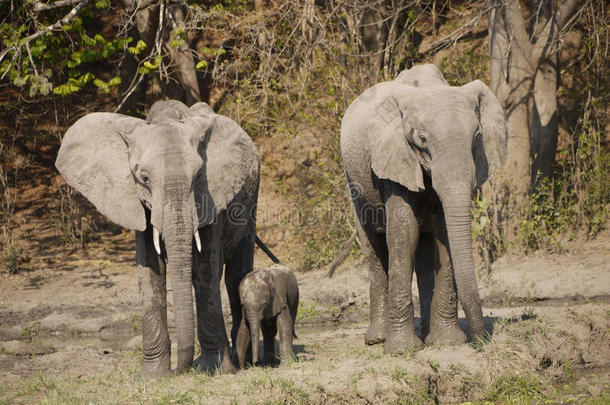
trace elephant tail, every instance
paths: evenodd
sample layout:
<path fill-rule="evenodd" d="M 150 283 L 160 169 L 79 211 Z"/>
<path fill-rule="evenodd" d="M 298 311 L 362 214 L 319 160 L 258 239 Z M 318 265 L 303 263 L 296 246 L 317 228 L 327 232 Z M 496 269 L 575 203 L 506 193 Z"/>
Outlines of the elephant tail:
<path fill-rule="evenodd" d="M 358 231 L 354 230 L 351 235 L 349 239 L 345 242 L 333 261 L 327 274 L 329 278 L 333 277 L 335 270 L 342 264 L 343 264 L 350 254 L 352 245 L 356 242 L 358 242 L 357 237 L 357 232 Z"/>
<path fill-rule="evenodd" d="M 257 235 L 255 235 L 255 241 L 257 246 L 266 253 L 269 258 L 276 264 L 280 263 L 279 259 L 273 254 Z"/>

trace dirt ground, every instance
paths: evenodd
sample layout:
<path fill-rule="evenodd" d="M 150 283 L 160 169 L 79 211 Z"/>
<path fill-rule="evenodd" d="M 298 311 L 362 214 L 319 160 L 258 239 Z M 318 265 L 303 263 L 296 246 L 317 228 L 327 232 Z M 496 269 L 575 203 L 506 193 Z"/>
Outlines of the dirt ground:
<path fill-rule="evenodd" d="M 194 371 L 155 381 L 141 380 L 138 375 L 141 352 L 140 307 L 135 270 L 133 234 L 110 235 L 84 249 L 70 251 L 64 248 L 43 249 L 44 240 L 30 247 L 32 253 L 27 268 L 14 275 L 0 274 L 0 404 L 41 402 L 48 403 L 372 403 L 499 402 L 515 400 L 557 403 L 610 403 L 610 232 L 604 231 L 597 239 L 572 246 L 570 253 L 503 258 L 494 264 L 490 275 L 479 276 L 484 313 L 491 340 L 453 347 L 433 346 L 405 356 L 385 356 L 381 345 L 365 347 L 363 339 L 368 313 L 368 285 L 366 269 L 358 262 L 344 265 L 331 280 L 326 277 L 326 268 L 298 274 L 301 294 L 295 349 L 298 361 L 277 367 L 245 369 L 233 375 L 215 375 Z M 257 252 L 257 265 L 264 265 L 269 260 Z M 228 303 L 224 296 L 225 319 L 229 328 Z M 461 313 L 462 328 L 467 328 Z"/>

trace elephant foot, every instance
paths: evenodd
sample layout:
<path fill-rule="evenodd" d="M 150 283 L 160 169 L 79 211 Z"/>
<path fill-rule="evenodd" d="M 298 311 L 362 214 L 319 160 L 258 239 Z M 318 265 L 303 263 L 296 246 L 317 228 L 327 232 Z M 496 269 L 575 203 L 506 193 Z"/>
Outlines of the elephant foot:
<path fill-rule="evenodd" d="M 279 358 L 273 353 L 265 353 L 261 362 L 260 361 L 260 365 L 269 366 L 275 366 L 275 365 L 279 364 Z"/>
<path fill-rule="evenodd" d="M 226 357 L 223 361 L 219 369 L 221 374 L 232 374 L 236 372 L 236 369 L 233 364 L 230 358 Z"/>
<path fill-rule="evenodd" d="M 467 338 L 463 331 L 459 327 L 456 322 L 448 325 L 432 324 L 429 333 L 425 339 L 425 343 L 428 345 L 432 344 L 455 345 L 463 344 L 467 342 Z"/>
<path fill-rule="evenodd" d="M 141 368 L 141 377 L 146 378 L 153 379 L 167 377 L 171 375 L 171 371 L 170 356 L 165 356 L 158 361 L 143 361 Z"/>
<path fill-rule="evenodd" d="M 381 343 L 385 341 L 386 337 L 385 326 L 381 320 L 373 320 L 366 331 L 364 336 L 365 344 L 369 345 L 373 345 Z"/>
<path fill-rule="evenodd" d="M 422 348 L 424 345 L 421 339 L 416 335 L 414 330 L 411 328 L 409 329 L 405 329 L 398 331 L 393 331 L 388 334 L 385 340 L 384 347 L 384 354 L 406 354 Z"/>
<path fill-rule="evenodd" d="M 295 362 L 296 358 L 293 351 L 291 349 L 290 351 L 282 352 L 280 354 L 280 362 L 283 364 L 290 364 Z"/>
<path fill-rule="evenodd" d="M 236 372 L 236 370 L 230 355 L 227 350 L 224 354 L 219 352 L 213 351 L 204 351 L 199 359 L 196 360 L 195 363 L 198 368 L 203 371 L 210 372 L 218 371 L 223 374 L 231 374 Z"/>

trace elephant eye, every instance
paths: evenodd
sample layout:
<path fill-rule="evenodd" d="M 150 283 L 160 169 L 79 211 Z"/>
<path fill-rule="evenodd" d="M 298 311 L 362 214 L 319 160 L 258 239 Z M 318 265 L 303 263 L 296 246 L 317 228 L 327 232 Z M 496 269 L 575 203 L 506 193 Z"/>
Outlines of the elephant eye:
<path fill-rule="evenodd" d="M 143 184 L 147 185 L 149 182 L 149 178 L 147 174 L 142 173 L 141 176 L 141 180 Z"/>
<path fill-rule="evenodd" d="M 425 143 L 426 141 L 426 139 L 424 135 L 423 134 L 419 134 L 419 138 L 422 143 Z"/>

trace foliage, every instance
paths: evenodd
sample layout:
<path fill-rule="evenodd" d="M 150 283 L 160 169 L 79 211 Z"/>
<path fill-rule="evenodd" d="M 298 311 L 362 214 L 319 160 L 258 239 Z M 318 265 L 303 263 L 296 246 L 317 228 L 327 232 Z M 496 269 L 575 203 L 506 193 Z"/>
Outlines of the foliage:
<path fill-rule="evenodd" d="M 420 41 L 429 34 L 433 19 L 442 16 L 432 31 L 453 32 L 463 23 L 466 12 L 480 13 L 479 5 L 461 1 L 421 2 L 415 1 L 393 2 L 374 0 L 316 2 L 313 10 L 308 11 L 301 2 L 259 2 L 240 0 L 214 2 L 184 1 L 188 9 L 186 26 L 164 31 L 174 48 L 188 41 L 194 48 L 195 66 L 203 92 L 216 110 L 235 119 L 268 153 L 262 154 L 263 189 L 282 196 L 292 211 L 274 218 L 278 227 L 286 227 L 291 235 L 285 244 L 299 247 L 290 251 L 290 260 L 303 270 L 326 265 L 351 233 L 351 218 L 339 150 L 340 119 L 350 102 L 366 88 L 381 80 L 391 79 L 401 70 L 443 54 L 421 54 Z M 608 89 L 608 71 L 603 69 L 608 32 L 599 9 L 575 28 L 585 33 L 582 43 L 584 56 L 568 65 L 562 75 L 573 77 L 574 85 L 566 86 L 561 95 L 562 126 L 569 132 L 568 141 L 557 158 L 554 181 L 542 181 L 531 200 L 516 208 L 521 220 L 515 235 L 503 228 L 502 208 L 511 199 L 500 185 L 488 184 L 494 192 L 475 195 L 473 209 L 473 235 L 478 251 L 487 266 L 508 249 L 558 248 L 564 240 L 583 234 L 594 236 L 605 225 L 608 200 L 608 155 L 603 136 Z M 121 82 L 128 58 L 135 58 L 134 76 L 160 79 L 168 65 L 166 56 L 155 44 L 130 38 L 127 24 L 105 0 L 89 3 L 67 25 L 29 42 L 29 54 L 23 40 L 66 15 L 72 6 L 34 13 L 30 1 L 9 10 L 10 2 L 0 3 L 0 11 L 9 16 L 0 26 L 0 39 L 7 52 L 0 61 L 0 75 L 20 90 L 20 96 L 70 104 L 70 95 L 97 95 L 104 109 L 115 101 L 117 86 L 133 88 L 138 83 Z M 440 58 L 440 68 L 452 86 L 488 77 L 488 49 L 477 35 L 464 34 L 458 46 L 444 50 L 446 57 Z M 77 217 L 77 210 L 64 192 L 58 223 L 65 244 L 84 244 L 94 225 Z M 381 42 L 371 48 L 365 33 L 354 24 L 371 17 L 381 29 Z M 145 105 L 161 96 L 156 89 L 138 95 L 138 103 Z"/>
<path fill-rule="evenodd" d="M 540 378 L 533 374 L 513 374 L 500 377 L 495 380 L 487 395 L 486 399 L 494 402 L 501 401 L 509 403 L 539 401 L 544 400 L 547 396 L 547 391 Z"/>
<path fill-rule="evenodd" d="M 447 82 L 453 86 L 461 86 L 475 80 L 484 80 L 488 75 L 488 56 L 480 49 L 473 48 L 462 51 L 453 51 L 450 56 L 442 59 L 440 64 L 440 68 Z"/>
<path fill-rule="evenodd" d="M 52 10 L 34 14 L 30 9 L 32 3 L 23 2 L 14 10 L 10 2 L 0 3 L 0 10 L 10 16 L 0 26 L 0 39 L 7 51 L 0 62 L 0 77 L 9 79 L 15 86 L 27 89 L 30 98 L 52 94 L 64 96 L 82 90 L 88 83 L 92 83 L 106 93 L 121 82 L 119 77 L 111 77 L 97 68 L 102 63 L 118 63 L 120 55 L 127 49 L 127 45 L 132 41 L 131 37 L 112 38 L 105 35 L 98 22 L 107 14 L 110 4 L 107 0 L 94 2 L 82 9 L 78 15 L 63 26 L 61 30 L 50 32 L 31 41 L 27 38 L 60 19 L 66 13 L 65 9 Z M 143 50 L 143 43 L 139 43 L 134 47 L 129 49 L 131 53 Z"/>
<path fill-rule="evenodd" d="M 610 202 L 610 153 L 600 150 L 600 132 L 589 133 L 578 136 L 578 143 L 572 146 L 572 158 L 565 158 L 557 162 L 554 180 L 543 179 L 524 210 L 524 215 L 520 222 L 519 235 L 520 244 L 529 249 L 550 248 L 559 247 L 560 242 L 582 236 L 591 237 L 596 235 L 603 227 L 607 219 L 607 209 Z"/>
<path fill-rule="evenodd" d="M 4 263 L 5 267 L 5 271 L 11 274 L 17 273 L 19 264 L 20 257 L 22 253 L 21 248 L 11 242 L 5 243 L 2 249 L 2 256 Z"/>

